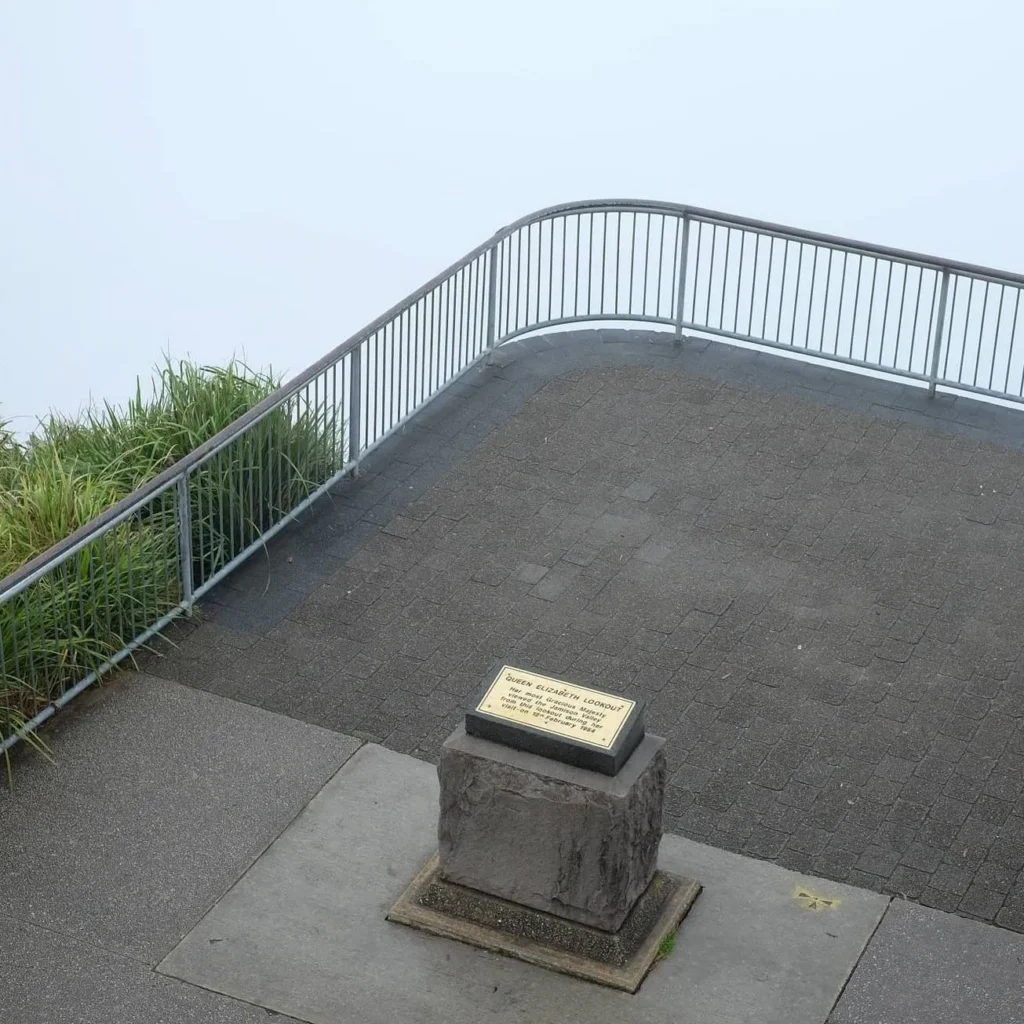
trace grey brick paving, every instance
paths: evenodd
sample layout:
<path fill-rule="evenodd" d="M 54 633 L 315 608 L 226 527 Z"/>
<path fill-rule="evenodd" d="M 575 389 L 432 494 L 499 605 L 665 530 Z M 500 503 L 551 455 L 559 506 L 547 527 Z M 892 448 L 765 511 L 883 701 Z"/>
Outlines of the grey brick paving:
<path fill-rule="evenodd" d="M 484 675 L 502 661 L 649 698 L 649 727 L 667 737 L 671 771 L 666 826 L 691 838 L 1024 931 L 1024 489 L 1024 424 L 1019 413 L 944 395 L 930 402 L 916 389 L 695 339 L 676 352 L 661 334 L 601 331 L 568 333 L 507 346 L 373 456 L 357 480 L 345 483 L 222 585 L 204 604 L 205 623 L 177 631 L 175 647 L 146 660 L 149 671 L 431 760 Z"/>

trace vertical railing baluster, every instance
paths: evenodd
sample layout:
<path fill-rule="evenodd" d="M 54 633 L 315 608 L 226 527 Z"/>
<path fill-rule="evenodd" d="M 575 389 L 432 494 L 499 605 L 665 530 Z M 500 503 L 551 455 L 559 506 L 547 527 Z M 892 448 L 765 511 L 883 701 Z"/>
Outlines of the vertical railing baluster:
<path fill-rule="evenodd" d="M 194 603 L 194 586 L 192 556 L 192 525 L 189 481 L 190 473 L 186 470 L 179 478 L 177 486 L 180 573 L 181 583 L 181 598 L 187 615 L 192 616 Z"/>
<path fill-rule="evenodd" d="M 683 223 L 676 309 L 674 346 L 678 348 L 682 343 L 682 331 L 684 319 L 684 304 L 686 293 L 687 264 L 689 243 L 690 219 L 689 215 L 684 213 L 682 219 Z"/>
<path fill-rule="evenodd" d="M 938 379 L 938 370 L 944 326 L 950 274 L 949 269 L 944 269 L 942 273 L 939 302 L 933 340 L 932 362 L 930 370 L 928 392 L 929 398 L 934 398 Z"/>
<path fill-rule="evenodd" d="M 361 386 L 362 382 L 361 365 L 361 344 L 352 348 L 350 364 L 349 395 L 349 461 L 353 463 L 352 475 L 356 476 L 360 451 L 361 425 Z"/>
<path fill-rule="evenodd" d="M 497 292 L 497 245 L 489 250 L 489 258 L 487 293 L 486 349 L 493 349 L 496 341 L 495 335 L 496 315 L 498 297 Z"/>

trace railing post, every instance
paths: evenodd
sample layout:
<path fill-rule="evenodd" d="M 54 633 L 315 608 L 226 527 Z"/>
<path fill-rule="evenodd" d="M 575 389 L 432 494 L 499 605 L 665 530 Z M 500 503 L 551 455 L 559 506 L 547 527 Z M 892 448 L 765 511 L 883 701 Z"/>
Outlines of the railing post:
<path fill-rule="evenodd" d="M 180 573 L 182 597 L 187 615 L 192 616 L 194 603 L 194 586 L 192 556 L 192 536 L 191 507 L 189 487 L 189 474 L 187 470 L 179 478 L 177 486 Z"/>
<path fill-rule="evenodd" d="M 679 279 L 677 295 L 676 324 L 674 346 L 678 348 L 682 343 L 682 327 L 684 319 L 684 305 L 686 289 L 687 262 L 689 243 L 690 218 L 688 213 L 684 213 L 682 219 L 683 224 Z"/>
<path fill-rule="evenodd" d="M 949 269 L 943 270 L 936 324 L 933 342 L 932 362 L 930 367 L 928 393 L 929 398 L 934 398 L 938 379 L 938 371 L 945 320 L 950 273 Z"/>
<path fill-rule="evenodd" d="M 348 438 L 349 460 L 354 464 L 350 474 L 354 477 L 358 475 L 358 462 L 360 451 L 361 425 L 361 344 L 352 349 L 350 364 L 349 395 L 349 434 Z"/>
<path fill-rule="evenodd" d="M 489 251 L 489 260 L 487 294 L 487 301 L 488 305 L 486 333 L 486 346 L 489 350 L 494 348 L 496 337 L 497 290 L 497 262 L 498 246 L 494 245 Z"/>

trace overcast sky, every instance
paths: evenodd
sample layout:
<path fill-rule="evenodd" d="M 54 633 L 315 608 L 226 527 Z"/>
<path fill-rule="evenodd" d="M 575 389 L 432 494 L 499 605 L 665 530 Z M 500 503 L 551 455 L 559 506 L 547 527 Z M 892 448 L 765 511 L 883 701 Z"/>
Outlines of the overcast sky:
<path fill-rule="evenodd" d="M 689 0 L 432 0 L 281 2 L 194 0 L 0 0 L 0 412 L 26 431 L 49 407 L 72 412 L 91 397 L 123 400 L 164 351 L 218 363 L 243 352 L 250 363 L 296 373 L 499 227 L 533 209 L 565 200 L 617 196 L 685 202 L 1024 272 L 1024 134 L 1020 129 L 1022 9 L 1018 3 Z"/>

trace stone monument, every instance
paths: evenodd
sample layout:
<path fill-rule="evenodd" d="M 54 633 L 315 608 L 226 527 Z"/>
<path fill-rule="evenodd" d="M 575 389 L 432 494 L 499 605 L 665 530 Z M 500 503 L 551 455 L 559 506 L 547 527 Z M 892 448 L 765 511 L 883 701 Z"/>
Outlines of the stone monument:
<path fill-rule="evenodd" d="M 634 992 L 667 936 L 673 934 L 701 888 L 696 882 L 657 871 L 666 771 L 663 738 L 644 733 L 645 703 L 505 665 L 479 692 L 462 725 L 444 743 L 439 764 L 440 800 L 437 852 L 390 911 L 390 919 Z"/>

